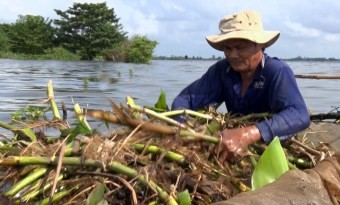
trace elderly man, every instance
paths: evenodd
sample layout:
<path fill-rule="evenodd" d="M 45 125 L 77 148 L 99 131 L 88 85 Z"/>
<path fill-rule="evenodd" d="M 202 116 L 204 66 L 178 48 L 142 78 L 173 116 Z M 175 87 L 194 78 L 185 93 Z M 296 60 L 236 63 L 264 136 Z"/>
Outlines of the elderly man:
<path fill-rule="evenodd" d="M 285 63 L 279 59 L 268 56 L 263 50 L 272 45 L 279 37 L 280 33 L 275 31 L 265 31 L 263 28 L 260 14 L 254 11 L 241 11 L 241 12 L 225 17 L 219 23 L 220 34 L 208 36 L 206 38 L 209 44 L 214 48 L 224 52 L 225 58 L 212 65 L 202 77 L 185 88 L 174 100 L 172 105 L 172 109 L 188 109 L 195 110 L 213 104 L 225 102 L 228 111 L 234 113 L 245 114 L 266 112 L 270 112 L 274 114 L 272 118 L 260 122 L 252 126 L 233 129 L 225 129 L 221 131 L 222 139 L 220 150 L 220 161 L 224 161 L 230 153 L 242 155 L 247 146 L 262 139 L 264 142 L 269 143 L 277 135 L 282 141 L 290 138 L 293 134 L 308 127 L 310 123 L 310 117 L 304 101 L 298 87 L 293 73 L 290 67 Z"/>

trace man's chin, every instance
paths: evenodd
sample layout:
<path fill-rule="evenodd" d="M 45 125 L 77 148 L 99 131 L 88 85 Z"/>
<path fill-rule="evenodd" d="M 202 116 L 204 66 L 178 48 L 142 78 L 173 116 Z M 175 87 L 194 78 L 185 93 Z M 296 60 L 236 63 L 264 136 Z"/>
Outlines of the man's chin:
<path fill-rule="evenodd" d="M 235 71 L 240 72 L 242 72 L 244 69 L 245 68 L 240 65 L 232 65 L 232 67 Z"/>
<path fill-rule="evenodd" d="M 234 71 L 238 72 L 242 74 L 252 73 L 253 71 L 253 70 L 240 66 L 238 67 L 232 67 Z"/>

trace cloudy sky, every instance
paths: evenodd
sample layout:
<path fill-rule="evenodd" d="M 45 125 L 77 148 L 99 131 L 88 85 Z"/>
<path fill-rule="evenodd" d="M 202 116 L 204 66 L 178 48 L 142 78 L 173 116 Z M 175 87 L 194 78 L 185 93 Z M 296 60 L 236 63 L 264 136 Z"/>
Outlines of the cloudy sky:
<path fill-rule="evenodd" d="M 340 58 L 340 0 L 276 0 L 270 1 L 266 0 L 191 0 L 107 0 L 108 8 L 114 8 L 115 12 L 129 35 L 139 34 L 146 35 L 149 39 L 156 40 L 159 44 L 155 51 L 155 55 L 176 56 L 200 56 L 204 57 L 223 56 L 221 52 L 216 51 L 207 44 L 204 36 L 219 33 L 218 26 L 219 20 L 224 16 L 245 9 L 258 10 L 262 16 L 265 30 L 276 30 L 281 32 L 280 40 L 266 51 L 272 56 L 283 58 L 288 58 L 300 56 L 305 57 L 331 57 Z M 65 10 L 72 6 L 74 1 L 70 0 L 0 0 L 0 23 L 14 23 L 19 14 L 24 15 L 39 15 L 53 19 L 58 18 L 53 9 Z M 92 0 L 85 1 L 79 0 L 75 2 L 98 3 L 103 1 Z"/>

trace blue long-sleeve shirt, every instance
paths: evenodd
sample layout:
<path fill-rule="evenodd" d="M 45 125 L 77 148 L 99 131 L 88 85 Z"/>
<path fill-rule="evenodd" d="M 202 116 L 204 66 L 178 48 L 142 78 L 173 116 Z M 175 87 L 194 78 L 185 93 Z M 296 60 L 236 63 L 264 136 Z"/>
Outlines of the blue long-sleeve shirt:
<path fill-rule="evenodd" d="M 269 112 L 274 114 L 272 118 L 257 123 L 256 125 L 260 132 L 263 140 L 267 143 L 271 142 L 276 135 L 282 140 L 288 139 L 294 134 L 306 128 L 310 125 L 310 119 L 308 111 L 302 96 L 299 90 L 292 70 L 286 63 L 276 58 L 271 58 L 265 54 L 262 62 L 257 70 L 253 81 L 242 98 L 240 94 L 241 93 L 242 81 L 239 73 L 233 70 L 226 59 L 221 60 L 211 66 L 205 74 L 199 79 L 195 81 L 184 89 L 180 93 L 174 100 L 172 106 L 172 110 L 177 109 L 189 109 L 194 110 L 217 103 L 218 104 L 225 102 L 228 112 L 243 114 Z"/>

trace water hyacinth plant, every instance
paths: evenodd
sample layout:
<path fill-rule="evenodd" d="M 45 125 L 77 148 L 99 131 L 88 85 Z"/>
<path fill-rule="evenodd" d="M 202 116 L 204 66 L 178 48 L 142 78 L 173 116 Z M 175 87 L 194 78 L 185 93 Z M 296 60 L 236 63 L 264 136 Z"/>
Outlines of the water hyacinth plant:
<path fill-rule="evenodd" d="M 48 87 L 48 97 L 53 116 L 52 120 L 27 123 L 27 127 L 16 127 L 0 122 L 0 126 L 13 132 L 15 137 L 6 139 L 0 145 L 0 188 L 6 188 L 0 197 L 15 203 L 46 204 L 110 204 L 114 203 L 129 204 L 207 204 L 228 199 L 238 193 L 251 190 L 250 185 L 255 190 L 276 179 L 288 169 L 287 160 L 277 137 L 266 149 L 265 145 L 258 147 L 249 147 L 254 156 L 242 158 L 235 164 L 226 163 L 222 164 L 218 162 L 212 151 L 221 139 L 213 134 L 226 126 L 230 128 L 244 126 L 255 122 L 259 118 L 253 119 L 255 115 L 238 118 L 211 110 L 200 112 L 189 110 L 168 111 L 165 92 L 163 90 L 154 106 L 140 106 L 129 96 L 126 100 L 126 105 L 122 104 L 118 105 L 113 101 L 109 99 L 112 110 L 107 111 L 101 110 L 82 109 L 78 104 L 73 102 L 73 107 L 77 122 L 73 127 L 69 126 L 64 116 L 60 116 L 53 91 L 51 80 Z M 109 134 L 103 135 L 93 130 L 87 121 L 88 117 L 115 125 Z M 60 130 L 60 136 L 51 138 L 41 134 L 42 127 L 53 126 Z M 172 117 L 179 114 L 187 118 L 188 124 L 183 124 L 175 121 Z M 262 114 L 256 117 L 268 117 L 268 115 Z M 252 164 L 257 164 L 255 170 Z M 262 154 L 260 159 L 256 156 Z M 293 149 L 290 154 L 295 153 Z"/>

